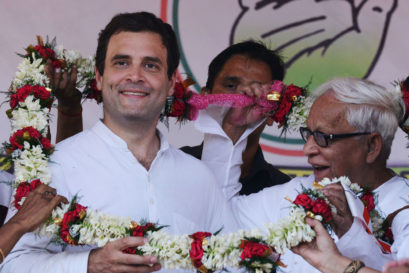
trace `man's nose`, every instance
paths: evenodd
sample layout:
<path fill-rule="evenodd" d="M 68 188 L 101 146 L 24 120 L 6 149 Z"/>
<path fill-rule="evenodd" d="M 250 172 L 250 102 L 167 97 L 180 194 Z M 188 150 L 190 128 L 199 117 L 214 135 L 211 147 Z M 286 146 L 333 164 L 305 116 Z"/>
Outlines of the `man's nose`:
<path fill-rule="evenodd" d="M 129 68 L 127 72 L 127 79 L 134 81 L 132 82 L 137 82 L 144 79 L 143 72 L 141 67 L 137 65 L 136 65 L 129 67 Z"/>
<path fill-rule="evenodd" d="M 311 156 L 319 153 L 319 147 L 315 141 L 313 135 L 310 135 L 307 140 L 305 144 L 304 143 L 303 151 L 306 156 Z"/>

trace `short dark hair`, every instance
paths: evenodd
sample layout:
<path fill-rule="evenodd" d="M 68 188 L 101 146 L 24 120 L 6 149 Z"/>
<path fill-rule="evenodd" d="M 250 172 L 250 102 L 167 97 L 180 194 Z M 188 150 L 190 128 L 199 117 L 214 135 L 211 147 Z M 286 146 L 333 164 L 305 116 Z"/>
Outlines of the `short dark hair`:
<path fill-rule="evenodd" d="M 284 64 L 281 58 L 276 51 L 269 49 L 261 43 L 250 40 L 232 45 L 227 48 L 217 55 L 212 61 L 209 66 L 208 71 L 208 76 L 206 84 L 206 88 L 210 91 L 213 87 L 215 78 L 222 69 L 224 65 L 232 56 L 237 55 L 243 55 L 247 56 L 252 59 L 264 62 L 270 67 L 272 79 L 282 81 L 284 77 Z"/>
<path fill-rule="evenodd" d="M 156 33 L 160 35 L 163 43 L 167 50 L 167 60 L 168 70 L 167 72 L 169 79 L 177 68 L 179 64 L 180 55 L 176 36 L 171 26 L 155 16 L 154 14 L 146 12 L 136 12 L 134 13 L 124 13 L 114 16 L 105 28 L 99 33 L 98 44 L 95 59 L 97 69 L 100 74 L 103 75 L 106 55 L 108 44 L 110 39 L 113 35 L 123 31 L 138 32 L 146 31 Z"/>

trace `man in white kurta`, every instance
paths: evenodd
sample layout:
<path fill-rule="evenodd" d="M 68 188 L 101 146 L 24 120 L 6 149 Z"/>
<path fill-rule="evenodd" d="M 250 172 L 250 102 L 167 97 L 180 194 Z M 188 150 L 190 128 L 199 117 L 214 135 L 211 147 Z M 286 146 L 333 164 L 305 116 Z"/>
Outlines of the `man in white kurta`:
<path fill-rule="evenodd" d="M 206 133 L 203 154 L 213 154 L 218 150 L 218 157 L 230 159 L 225 166 L 219 166 L 220 171 L 227 168 L 227 164 L 235 166 L 235 170 L 230 169 L 225 175 L 225 180 L 219 181 L 224 189 L 225 196 L 230 199 L 233 205 L 233 210 L 242 228 L 262 227 L 264 223 L 275 222 L 289 214 L 290 203 L 284 199 L 287 195 L 292 201 L 302 189 L 301 185 L 310 189 L 314 180 L 320 181 L 325 177 L 333 178 L 345 175 L 363 187 L 371 189 L 377 197 L 376 208 L 385 217 L 408 204 L 409 189 L 408 180 L 397 176 L 386 166 L 386 160 L 389 154 L 393 136 L 402 117 L 403 110 L 400 95 L 368 82 L 350 79 L 341 79 L 324 86 L 322 92 L 326 92 L 315 102 L 308 119 L 308 128 L 311 132 L 303 149 L 314 170 L 314 175 L 307 178 L 296 178 L 286 184 L 275 186 L 249 196 L 234 196 L 241 189 L 237 181 L 240 175 L 241 151 L 245 145 L 227 146 L 230 142 L 229 138 L 213 127 L 221 126 L 219 122 L 206 112 L 201 112 L 195 127 Z M 342 254 L 353 259 L 359 259 L 365 262 L 367 266 L 380 270 L 387 261 L 404 257 L 409 248 L 404 242 L 409 236 L 409 210 L 401 210 L 394 219 L 392 226 L 395 241 L 391 248 L 392 254 L 385 254 L 374 237 L 366 232 L 364 223 L 352 215 L 347 208 L 342 188 L 332 185 L 326 191 L 327 196 L 337 208 L 339 215 L 333 215 L 338 223 L 339 237 L 334 233 L 333 235 Z M 388 128 L 379 128 L 372 124 L 387 123 L 377 116 L 370 116 L 369 122 L 366 117 L 358 116 L 358 120 L 363 120 L 368 125 L 355 128 L 346 117 L 349 108 L 359 109 L 365 103 L 374 108 L 376 112 L 386 112 Z M 312 272 L 316 270 L 299 256 L 289 251 L 283 257 L 283 262 L 289 267 L 282 269 L 286 272 Z M 348 89 L 343 96 L 350 96 L 348 104 L 337 99 L 333 93 L 333 89 L 343 89 L 346 85 Z M 323 147 L 316 143 L 316 132 L 326 135 L 326 143 L 320 143 Z M 358 133 L 365 134 L 338 137 L 337 134 Z M 206 164 L 212 166 L 211 156 Z M 351 117 L 358 113 L 351 111 Z M 221 147 L 230 147 L 230 149 L 221 149 Z"/>
<path fill-rule="evenodd" d="M 214 182 L 215 178 L 202 163 L 169 145 L 161 135 L 161 147 L 149 170 L 145 169 L 134 157 L 123 140 L 106 127 L 100 120 L 94 127 L 62 142 L 58 145 L 51 161 L 53 187 L 56 187 L 58 192 L 70 199 L 77 194 L 80 203 L 109 214 L 128 217 L 137 220 L 144 219 L 151 222 L 157 222 L 163 225 L 169 225 L 166 230 L 173 234 L 189 234 L 202 230 L 214 232 L 223 227 L 222 210 L 225 203 L 222 194 Z M 32 234 L 28 234 L 22 238 L 8 258 L 2 272 L 86 272 L 90 247 L 68 247 L 63 253 L 60 246 L 49 243 L 49 238 L 40 238 Z"/>
<path fill-rule="evenodd" d="M 150 13 L 139 12 L 128 14 L 120 14 L 114 17 L 100 34 L 96 56 L 96 78 L 98 88 L 102 90 L 104 101 L 104 118 L 92 128 L 62 142 L 56 147 L 56 151 L 51 159 L 52 177 L 52 185 L 60 194 L 70 198 L 77 195 L 81 204 L 114 215 L 130 217 L 137 221 L 144 220 L 170 226 L 166 228 L 172 234 L 188 234 L 198 231 L 215 232 L 224 226 L 226 231 L 231 227 L 225 198 L 215 183 L 215 179 L 209 169 L 199 161 L 170 146 L 156 128 L 166 97 L 172 95 L 179 58 L 176 36 L 171 27 Z M 62 247 L 49 242 L 49 238 L 40 238 L 28 233 L 18 244 L 2 264 L 1 272 L 134 272 L 145 273 L 160 270 L 156 257 L 126 254 L 121 252 L 128 247 L 135 247 L 144 243 L 143 238 L 130 237 L 110 242 L 102 248 L 86 247 Z"/>

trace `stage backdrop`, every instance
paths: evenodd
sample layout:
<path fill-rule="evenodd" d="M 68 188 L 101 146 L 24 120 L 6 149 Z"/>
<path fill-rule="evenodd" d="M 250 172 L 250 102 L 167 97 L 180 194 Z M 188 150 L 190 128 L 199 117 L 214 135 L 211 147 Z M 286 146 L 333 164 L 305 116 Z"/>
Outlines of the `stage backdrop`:
<path fill-rule="evenodd" d="M 409 75 L 407 28 L 409 24 L 409 0 L 328 0 L 324 1 L 310 0 L 172 0 L 122 0 L 118 1 L 102 0 L 84 1 L 42 0 L 30 1 L 1 0 L 0 5 L 1 56 L 0 71 L 0 90 L 7 91 L 20 59 L 15 53 L 22 52 L 24 47 L 35 42 L 35 35 L 57 37 L 57 44 L 63 44 L 66 48 L 79 50 L 84 55 L 94 54 L 98 32 L 104 27 L 113 15 L 121 12 L 150 11 L 173 25 L 179 39 L 182 59 L 179 71 L 182 77 L 191 76 L 197 83 L 194 87 L 197 91 L 205 82 L 207 75 L 207 67 L 212 58 L 230 44 L 249 39 L 260 40 L 271 48 L 280 50 L 287 67 L 286 83 L 294 83 L 302 86 L 310 83 L 310 89 L 335 76 L 350 76 L 370 79 L 388 88 L 393 88 L 392 83 Z M 304 175 L 309 173 L 307 161 L 302 152 L 303 145 L 298 132 L 288 134 L 286 139 L 280 138 L 280 129 L 271 126 L 263 133 L 261 143 L 267 160 L 294 175 Z M 200 144 L 202 136 L 191 123 L 181 126 L 177 125 L 171 120 L 169 130 L 160 124 L 161 130 L 175 146 Z M 407 141 L 404 134 L 399 129 L 394 141 L 389 165 L 404 175 L 409 168 Z M 84 127 L 89 129 L 102 115 L 101 107 L 92 102 L 84 102 Z M 5 141 L 9 136 L 9 122 L 4 112 L 8 109 L 8 104 L 2 104 L 0 119 L 0 140 Z M 50 129 L 55 133 L 55 121 Z M 2 94 L 0 98 L 3 102 L 7 98 Z"/>

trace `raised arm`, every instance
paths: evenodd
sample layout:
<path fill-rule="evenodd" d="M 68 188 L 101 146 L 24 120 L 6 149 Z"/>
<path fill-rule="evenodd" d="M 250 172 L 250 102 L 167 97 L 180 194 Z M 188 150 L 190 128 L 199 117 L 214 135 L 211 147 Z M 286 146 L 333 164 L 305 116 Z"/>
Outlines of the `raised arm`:
<path fill-rule="evenodd" d="M 56 141 L 57 143 L 65 139 L 82 131 L 83 129 L 82 113 L 81 96 L 81 92 L 76 88 L 77 72 L 77 68 L 73 65 L 69 71 L 61 72 L 61 68 L 53 68 L 50 59 L 45 66 L 45 71 L 50 80 L 51 86 L 58 100 L 58 113 L 57 126 Z"/>

